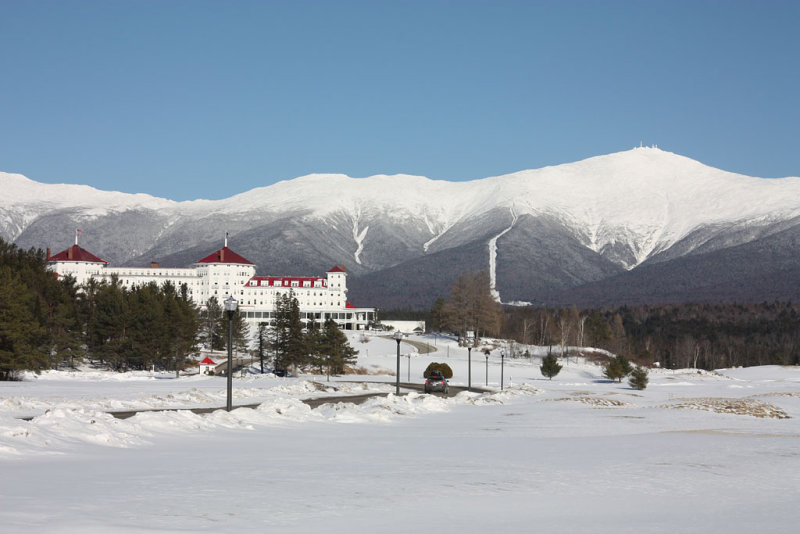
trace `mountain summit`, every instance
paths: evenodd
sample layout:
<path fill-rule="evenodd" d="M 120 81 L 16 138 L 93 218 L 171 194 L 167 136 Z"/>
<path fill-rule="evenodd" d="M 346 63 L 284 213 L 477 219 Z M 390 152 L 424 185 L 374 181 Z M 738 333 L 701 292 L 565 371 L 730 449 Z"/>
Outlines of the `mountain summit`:
<path fill-rule="evenodd" d="M 83 229 L 83 246 L 116 264 L 143 265 L 154 259 L 164 265 L 182 266 L 217 246 L 226 230 L 239 249 L 267 274 L 316 274 L 331 264 L 347 263 L 352 279 L 351 296 L 366 305 L 426 307 L 446 290 L 460 272 L 487 270 L 502 301 L 587 305 L 698 300 L 757 300 L 798 297 L 797 283 L 787 283 L 800 269 L 800 178 L 762 179 L 726 172 L 656 148 L 643 147 L 571 163 L 465 182 L 451 182 L 406 175 L 353 178 L 338 174 L 313 174 L 259 188 L 225 199 L 179 202 L 142 195 L 100 191 L 87 186 L 41 184 L 15 174 L 0 173 L 0 236 L 21 246 L 59 249 L 69 243 L 75 228 Z"/>

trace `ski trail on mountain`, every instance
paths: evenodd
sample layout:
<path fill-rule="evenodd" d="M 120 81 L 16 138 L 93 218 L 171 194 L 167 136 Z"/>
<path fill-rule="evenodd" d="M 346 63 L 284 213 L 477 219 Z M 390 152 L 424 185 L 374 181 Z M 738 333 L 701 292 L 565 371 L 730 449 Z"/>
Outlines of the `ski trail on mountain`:
<path fill-rule="evenodd" d="M 489 255 L 489 266 L 490 288 L 490 292 L 492 296 L 498 303 L 502 303 L 499 292 L 496 288 L 496 268 L 497 246 L 497 240 L 513 228 L 518 218 L 513 204 L 509 209 L 512 217 L 512 221 L 509 227 L 504 230 L 499 234 L 491 239 L 488 243 Z"/>
<path fill-rule="evenodd" d="M 357 249 L 354 253 L 354 259 L 357 264 L 361 266 L 360 254 L 362 253 L 364 246 L 364 240 L 369 228 L 368 224 L 363 230 L 359 231 L 359 225 L 361 213 L 359 209 L 353 216 L 353 237 L 357 245 Z"/>
<path fill-rule="evenodd" d="M 441 230 L 437 233 L 435 228 L 426 215 L 424 221 L 429 230 L 435 236 L 423 244 L 423 250 L 426 254 L 430 246 L 453 227 L 455 223 L 445 223 Z"/>

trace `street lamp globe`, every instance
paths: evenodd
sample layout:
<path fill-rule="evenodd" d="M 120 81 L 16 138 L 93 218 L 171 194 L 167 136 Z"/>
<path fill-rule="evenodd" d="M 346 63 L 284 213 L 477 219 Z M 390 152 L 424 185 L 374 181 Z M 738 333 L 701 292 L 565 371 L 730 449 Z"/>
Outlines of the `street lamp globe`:
<path fill-rule="evenodd" d="M 224 302 L 224 308 L 230 317 L 235 313 L 238 307 L 238 302 L 233 296 L 229 296 Z"/>

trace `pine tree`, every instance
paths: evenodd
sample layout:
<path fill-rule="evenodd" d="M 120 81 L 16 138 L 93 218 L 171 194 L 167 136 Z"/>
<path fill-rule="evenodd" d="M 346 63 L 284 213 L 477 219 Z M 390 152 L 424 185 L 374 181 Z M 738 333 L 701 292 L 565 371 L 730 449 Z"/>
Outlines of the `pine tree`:
<path fill-rule="evenodd" d="M 629 381 L 629 385 L 633 388 L 637 390 L 644 390 L 647 386 L 649 380 L 648 377 L 648 372 L 646 368 L 638 366 L 632 371 Z"/>
<path fill-rule="evenodd" d="M 344 373 L 345 366 L 355 364 L 357 360 L 357 351 L 350 346 L 347 337 L 339 328 L 335 321 L 327 318 L 321 336 L 321 341 L 320 354 L 325 363 L 327 370 L 329 376 Z"/>
<path fill-rule="evenodd" d="M 259 358 L 261 375 L 264 373 L 264 364 L 268 346 L 269 346 L 269 333 L 267 323 L 261 321 L 256 332 L 256 344 L 255 355 Z"/>
<path fill-rule="evenodd" d="M 33 313 L 35 295 L 8 266 L 0 265 L 0 380 L 14 380 L 21 370 L 39 370 L 47 367 L 48 361 L 47 353 L 44 348 L 47 337 L 46 330 Z"/>
<path fill-rule="evenodd" d="M 227 333 L 227 325 L 224 320 L 222 307 L 215 297 L 212 297 L 207 300 L 205 307 L 200 313 L 199 317 L 200 321 L 200 325 L 199 329 L 201 342 L 210 350 L 224 350 L 226 345 Z"/>
<path fill-rule="evenodd" d="M 630 374 L 633 370 L 632 366 L 624 356 L 619 355 L 610 359 L 604 370 L 604 374 L 607 378 L 621 382 L 622 378 Z"/>
<path fill-rule="evenodd" d="M 299 303 L 293 292 L 290 292 L 289 297 L 287 333 L 286 342 L 286 357 L 288 365 L 297 368 L 301 368 L 309 363 L 309 352 L 305 336 L 303 331 L 304 327 L 300 317 Z"/>
<path fill-rule="evenodd" d="M 562 369 L 562 365 L 558 363 L 556 356 L 551 353 L 547 353 L 549 354 L 543 358 L 540 368 L 542 375 L 548 377 L 551 381 L 554 376 L 558 375 L 561 369 Z"/>
<path fill-rule="evenodd" d="M 303 367 L 309 363 L 309 351 L 303 331 L 303 324 L 300 318 L 299 304 L 292 291 L 276 298 L 275 317 L 275 325 L 271 333 L 271 344 L 275 354 L 274 370 L 286 370 L 290 367 Z"/>
<path fill-rule="evenodd" d="M 324 348 L 323 330 L 317 322 L 312 320 L 308 325 L 306 334 L 305 335 L 307 352 L 308 364 L 314 368 L 319 374 L 323 374 L 327 368 L 327 360 L 326 356 L 323 352 Z"/>
<path fill-rule="evenodd" d="M 232 318 L 232 331 L 233 351 L 236 353 L 243 353 L 247 352 L 249 345 L 249 328 L 240 309 L 237 309 Z M 227 330 L 226 331 L 225 340 L 225 347 L 227 348 L 228 341 Z M 227 315 L 224 322 L 226 329 L 227 329 Z"/>
<path fill-rule="evenodd" d="M 286 359 L 288 331 L 289 317 L 288 311 L 289 301 L 288 295 L 276 295 L 274 317 L 275 315 L 275 323 L 273 327 L 269 332 L 269 343 L 270 347 L 273 352 L 273 371 L 284 371 L 288 368 L 288 363 Z"/>
<path fill-rule="evenodd" d="M 117 277 L 112 277 L 110 282 L 102 282 L 98 285 L 94 298 L 94 327 L 92 333 L 94 339 L 91 342 L 93 356 L 108 364 L 115 369 L 126 369 L 126 357 L 130 350 L 131 341 L 128 336 L 130 323 L 130 314 L 125 290 L 119 283 Z"/>

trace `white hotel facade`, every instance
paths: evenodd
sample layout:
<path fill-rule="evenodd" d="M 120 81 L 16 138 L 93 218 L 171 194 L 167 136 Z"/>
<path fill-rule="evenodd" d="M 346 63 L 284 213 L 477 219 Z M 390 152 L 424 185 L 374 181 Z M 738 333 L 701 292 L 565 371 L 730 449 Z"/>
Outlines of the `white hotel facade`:
<path fill-rule="evenodd" d="M 256 276 L 256 268 L 253 263 L 228 248 L 227 241 L 223 248 L 195 262 L 190 268 L 164 268 L 153 262 L 149 267 L 110 267 L 107 262 L 79 246 L 77 240 L 73 246 L 53 256 L 47 251 L 48 267 L 59 276 L 72 275 L 78 284 L 84 284 L 90 279 L 110 281 L 115 276 L 124 287 L 130 288 L 155 282 L 159 286 L 168 281 L 178 288 L 185 284 L 190 298 L 201 309 L 211 297 L 216 298 L 220 304 L 230 296 L 237 300 L 239 308 L 248 324 L 255 328 L 262 323 L 269 325 L 274 321 L 276 299 L 291 292 L 298 301 L 302 320 L 307 324 L 314 320 L 321 324 L 331 317 L 342 329 L 361 330 L 376 320 L 375 308 L 356 308 L 347 301 L 347 275 L 343 266 L 335 266 L 327 272 L 325 277 L 279 276 Z"/>

